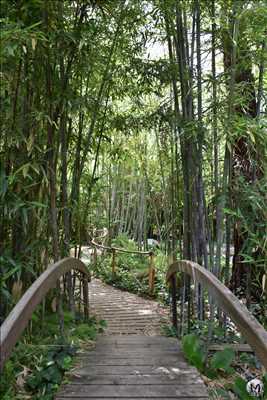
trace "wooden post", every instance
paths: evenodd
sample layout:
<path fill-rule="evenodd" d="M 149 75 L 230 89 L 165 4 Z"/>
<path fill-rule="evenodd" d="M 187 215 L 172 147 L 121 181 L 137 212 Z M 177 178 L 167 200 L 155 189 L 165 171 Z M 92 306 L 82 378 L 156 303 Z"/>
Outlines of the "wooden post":
<path fill-rule="evenodd" d="M 112 249 L 112 259 L 111 263 L 112 273 L 113 278 L 115 277 L 116 271 L 116 253 L 115 249 Z"/>
<path fill-rule="evenodd" d="M 172 320 L 173 326 L 176 332 L 179 330 L 177 330 L 178 328 L 177 311 L 177 307 L 176 290 L 176 278 L 174 274 L 171 278 L 171 285 L 172 303 Z"/>
<path fill-rule="evenodd" d="M 85 321 L 88 321 L 89 317 L 89 301 L 88 284 L 88 279 L 86 275 L 84 273 L 82 278 L 83 280 L 83 295 L 84 311 L 84 315 Z"/>
<path fill-rule="evenodd" d="M 93 262 L 95 268 L 97 264 L 97 250 L 95 246 L 94 248 L 93 257 Z"/>
<path fill-rule="evenodd" d="M 190 276 L 186 276 L 186 291 L 188 304 L 187 313 L 187 328 L 188 334 L 190 334 L 191 328 L 191 280 Z"/>
<path fill-rule="evenodd" d="M 149 257 L 149 291 L 150 295 L 153 295 L 154 290 L 155 276 L 154 258 L 154 253 L 152 252 L 150 252 Z"/>
<path fill-rule="evenodd" d="M 79 287 L 78 302 L 78 308 L 79 314 L 81 313 L 82 297 L 82 277 L 80 272 L 79 277 L 79 281 L 78 279 Z"/>

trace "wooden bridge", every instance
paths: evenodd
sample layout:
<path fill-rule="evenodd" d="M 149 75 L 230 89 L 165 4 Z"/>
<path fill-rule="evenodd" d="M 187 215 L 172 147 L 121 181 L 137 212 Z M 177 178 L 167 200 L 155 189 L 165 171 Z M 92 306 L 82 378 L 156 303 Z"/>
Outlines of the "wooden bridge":
<path fill-rule="evenodd" d="M 79 400 L 114 399 L 148 399 L 153 400 L 166 399 L 203 400 L 208 398 L 207 390 L 197 370 L 188 364 L 181 350 L 180 342 L 175 338 L 168 338 L 160 335 L 160 327 L 167 314 L 154 301 L 141 299 L 137 296 L 115 289 L 93 279 L 89 286 L 90 274 L 82 262 L 74 258 L 66 258 L 49 267 L 34 283 L 28 290 L 14 308 L 1 327 L 1 369 L 27 324 L 36 306 L 42 301 L 48 290 L 55 286 L 57 280 L 69 271 L 78 271 L 81 276 L 83 292 L 83 307 L 86 319 L 90 310 L 108 322 L 108 329 L 105 334 L 99 337 L 93 350 L 81 352 L 76 360 L 76 365 L 69 383 L 63 386 L 56 396 L 56 400 L 73 399 Z M 253 350 L 264 367 L 267 368 L 267 332 L 240 302 L 214 275 L 197 264 L 189 261 L 181 261 L 170 265 L 166 278 L 171 290 L 172 324 L 179 333 L 178 312 L 184 313 L 186 308 L 178 295 L 176 274 L 186 274 L 189 291 L 192 285 L 188 284 L 189 276 L 197 288 L 200 284 L 208 289 L 210 294 L 221 309 L 229 316 Z M 153 281 L 155 273 L 152 253 L 143 254 L 150 256 L 149 271 L 149 280 L 150 290 L 153 290 Z M 190 293 L 187 293 L 187 307 L 188 321 L 192 315 L 192 307 L 190 307 Z M 113 260 L 112 269 L 115 274 L 115 253 L 121 250 L 112 248 Z"/>
<path fill-rule="evenodd" d="M 97 280 L 93 280 L 89 286 L 90 310 L 107 321 L 107 329 L 103 336 L 99 337 L 94 349 L 81 353 L 76 362 L 77 366 L 72 373 L 69 383 L 60 390 L 56 398 L 57 400 L 70 399 L 88 399 L 92 400 L 101 399 L 208 399 L 207 391 L 196 369 L 188 365 L 183 355 L 177 339 L 160 336 L 160 325 L 165 322 L 164 314 L 160 313 L 157 302 L 143 299 L 135 295 L 124 292 L 104 284 Z"/>
<path fill-rule="evenodd" d="M 122 335 L 101 337 L 97 342 L 95 350 L 84 354 L 79 359 L 79 367 L 74 371 L 75 377 L 72 378 L 70 383 L 63 387 L 56 398 L 57 400 L 70 399 L 88 399 L 92 400 L 101 399 L 166 399 L 182 399 L 186 400 L 193 399 L 203 400 L 208 398 L 207 391 L 196 369 L 186 362 L 176 339 L 159 336 Z"/>

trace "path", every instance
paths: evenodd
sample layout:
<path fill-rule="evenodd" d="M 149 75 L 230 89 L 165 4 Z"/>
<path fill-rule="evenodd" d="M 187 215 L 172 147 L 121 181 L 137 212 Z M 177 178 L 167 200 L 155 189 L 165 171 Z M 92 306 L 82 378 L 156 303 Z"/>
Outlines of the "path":
<path fill-rule="evenodd" d="M 160 400 L 180 399 L 187 400 L 208 400 L 206 389 L 196 369 L 188 365 L 181 351 L 180 344 L 176 339 L 159 336 L 162 319 L 167 319 L 164 310 L 155 301 L 146 300 L 135 295 L 124 292 L 104 284 L 97 280 L 93 280 L 89 287 L 90 292 L 91 310 L 108 322 L 108 327 L 104 335 L 100 336 L 97 341 L 94 349 L 82 352 L 77 359 L 77 366 L 74 370 L 69 383 L 62 387 L 55 400 L 94 400 L 98 399 L 121 400 L 139 399 Z"/>
<path fill-rule="evenodd" d="M 168 319 L 168 311 L 159 305 L 156 301 L 145 299 L 134 294 L 117 289 L 109 285 L 104 284 L 100 280 L 94 279 L 89 286 L 89 300 L 91 311 L 91 313 L 97 315 L 98 317 L 107 321 L 107 328 L 104 335 L 125 334 L 138 334 L 150 336 L 162 334 L 162 326 Z"/>

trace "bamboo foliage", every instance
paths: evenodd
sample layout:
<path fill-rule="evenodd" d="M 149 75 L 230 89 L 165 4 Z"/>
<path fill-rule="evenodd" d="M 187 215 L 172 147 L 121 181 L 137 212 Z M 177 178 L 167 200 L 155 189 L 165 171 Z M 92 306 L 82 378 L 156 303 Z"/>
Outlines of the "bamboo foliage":
<path fill-rule="evenodd" d="M 6 314 L 11 305 L 10 295 L 16 282 L 22 282 L 24 291 L 49 262 L 68 254 L 71 246 L 77 246 L 79 257 L 90 232 L 97 228 L 108 228 L 110 241 L 120 233 L 126 234 L 145 249 L 149 238 L 158 239 L 172 260 L 183 258 L 198 262 L 247 298 L 248 302 L 261 301 L 261 282 L 266 273 L 266 243 L 263 233 L 266 229 L 266 136 L 264 130 L 266 126 L 266 7 L 264 2 L 209 1 L 189 0 L 184 1 L 110 2 L 103 8 L 98 1 L 15 2 L 3 0 L 2 91 L 2 134 L 0 138 L 1 165 L 0 186 L 1 215 L 0 234 L 1 272 L 4 277 L 2 315 Z M 73 309 L 73 280 L 69 275 L 65 284 L 68 307 Z M 200 316 L 202 292 L 200 288 L 198 299 Z"/>

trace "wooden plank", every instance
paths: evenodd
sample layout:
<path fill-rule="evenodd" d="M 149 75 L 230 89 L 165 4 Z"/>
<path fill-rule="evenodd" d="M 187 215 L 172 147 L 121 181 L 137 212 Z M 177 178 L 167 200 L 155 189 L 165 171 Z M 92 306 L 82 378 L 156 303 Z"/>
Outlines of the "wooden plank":
<path fill-rule="evenodd" d="M 114 317 L 118 319 L 119 320 L 133 321 L 140 320 L 144 321 L 151 320 L 155 320 L 159 321 L 159 317 L 155 314 L 149 314 L 147 315 L 139 314 L 135 312 L 126 314 L 125 312 L 115 312 L 112 316 L 108 313 L 101 313 L 101 317 L 104 319 L 109 319 L 111 322 L 114 318 Z M 92 308 L 91 311 L 93 312 Z"/>
<path fill-rule="evenodd" d="M 221 351 L 225 349 L 227 346 L 227 348 L 229 347 L 233 349 L 234 351 L 239 352 L 254 352 L 250 345 L 246 344 L 231 344 L 226 343 L 222 345 L 220 344 L 213 344 L 208 347 L 208 350 L 212 352 L 215 351 Z"/>
<path fill-rule="evenodd" d="M 92 356 L 89 354 L 85 357 L 79 357 L 82 363 L 86 361 L 86 365 L 92 363 L 95 365 L 107 365 L 105 366 L 114 365 L 122 365 L 120 366 L 129 365 L 133 365 L 137 366 L 144 365 L 153 365 L 162 366 L 169 365 L 167 366 L 173 365 L 177 365 L 177 363 L 185 362 L 185 360 L 181 353 L 164 355 L 164 353 L 160 356 L 155 356 L 146 354 L 140 357 L 127 357 L 127 355 L 122 355 L 119 357 L 108 357 L 105 355 L 96 355 Z M 178 355 L 180 355 L 180 358 L 178 362 Z"/>
<path fill-rule="evenodd" d="M 128 354 L 126 353 L 133 354 L 142 354 L 144 353 L 150 355 L 148 354 L 177 353 L 182 352 L 182 351 L 181 347 L 177 347 L 172 345 L 167 346 L 169 345 L 166 344 L 161 347 L 157 345 L 158 346 L 151 346 L 147 345 L 142 347 L 135 345 L 130 346 L 122 345 L 115 345 L 111 347 L 110 345 L 105 345 L 103 344 L 100 348 L 98 345 L 91 349 L 92 352 L 96 352 L 102 354 Z M 85 352 L 82 349 L 81 352 Z M 130 335 L 133 336 L 135 335 Z"/>
<path fill-rule="evenodd" d="M 118 334 L 119 334 L 123 336 L 127 335 L 131 335 L 144 334 L 147 332 L 149 332 L 149 327 L 138 327 L 140 328 L 125 329 L 127 328 L 123 329 L 116 328 L 110 329 L 103 334 L 107 336 L 109 335 Z M 154 328 L 150 327 L 151 330 L 153 333 L 153 329 L 155 329 L 155 326 Z"/>
<path fill-rule="evenodd" d="M 148 352 L 156 352 L 157 350 L 162 351 L 170 351 L 177 352 L 181 351 L 181 347 L 165 344 L 163 344 L 163 346 L 146 344 L 144 347 L 134 343 L 130 346 L 121 344 L 116 345 L 115 342 L 112 348 L 108 345 L 103 344 L 102 346 L 96 346 L 95 349 L 96 351 L 107 352 L 108 352 L 110 348 L 111 351 L 124 351 L 128 350 L 135 351 L 141 351 L 141 349 L 143 349 Z M 128 335 L 121 335 L 123 337 Z M 138 336 L 136 335 L 130 335 L 133 336 Z"/>
<path fill-rule="evenodd" d="M 92 301 L 96 300 L 93 306 L 98 307 L 103 307 L 106 303 L 107 307 L 114 308 L 115 306 L 122 309 L 124 304 L 124 306 L 126 307 L 130 305 L 128 304 L 135 304 L 144 308 L 149 309 L 149 305 L 151 305 L 147 302 L 147 300 L 140 298 L 138 300 L 134 298 L 129 297 L 128 294 L 124 296 L 116 296 L 114 293 L 110 293 L 110 290 L 106 289 L 107 288 L 103 289 L 98 288 L 100 289 L 96 289 L 95 288 L 96 292 L 95 294 L 90 293 L 90 297 Z M 108 297 L 107 300 L 105 296 L 106 292 L 110 294 L 110 298 L 112 298 L 112 302 Z M 125 304 L 119 303 L 122 301 L 126 302 L 124 303 Z M 117 303 L 114 303 L 113 300 L 117 302 Z M 90 285 L 91 289 L 93 288 Z"/>
<path fill-rule="evenodd" d="M 161 336 L 145 336 L 141 335 L 137 336 L 130 336 L 122 337 L 118 335 L 116 336 L 102 337 L 101 336 L 97 342 L 99 346 L 102 343 L 107 343 L 128 344 L 132 344 L 134 343 L 140 345 L 145 344 L 152 345 L 159 344 L 160 342 L 161 347 L 163 343 L 169 344 L 173 344 L 177 346 L 179 346 L 179 342 L 176 338 L 172 338 Z"/>
<path fill-rule="evenodd" d="M 166 397 L 162 398 L 156 397 L 139 397 L 138 396 L 138 400 L 165 400 L 174 400 L 172 399 L 181 400 L 206 400 L 210 398 L 207 396 L 193 396 L 195 397 L 189 396 L 184 396 L 180 397 L 174 396 L 176 397 Z M 89 397 L 85 395 L 81 396 L 77 395 L 74 395 L 70 398 L 77 400 L 97 400 L 102 399 L 102 400 L 106 399 L 115 400 L 129 400 L 129 398 L 127 397 L 104 397 L 106 398 L 100 397 Z M 62 400 L 69 399 L 69 397 L 60 396 L 56 398 L 58 399 L 56 400 Z M 133 399 L 137 399 L 136 397 L 130 397 Z"/>
<path fill-rule="evenodd" d="M 147 308 L 143 308 L 141 305 L 139 308 L 139 305 L 132 304 L 127 308 L 121 309 L 117 307 L 118 308 L 110 308 L 108 311 L 103 305 L 103 309 L 102 307 L 92 307 L 93 310 L 98 310 L 102 312 L 103 314 L 110 315 L 110 311 L 114 312 L 116 314 L 115 315 L 128 317 L 135 316 L 148 317 L 150 316 L 155 318 L 159 318 L 159 314 L 155 312 L 154 311 L 150 312 L 151 310 Z"/>
<path fill-rule="evenodd" d="M 79 395 L 80 397 L 85 396 L 88 398 L 93 397 L 97 397 L 102 398 L 111 397 L 138 398 L 143 397 L 147 398 L 152 397 L 157 397 L 162 399 L 168 397 L 178 398 L 184 396 L 205 396 L 206 394 L 205 390 L 202 384 L 186 385 L 160 385 L 156 384 L 152 385 L 135 385 L 115 385 L 117 384 L 109 385 L 95 385 L 93 384 L 89 385 L 85 384 L 81 385 L 68 384 L 64 389 L 61 396 L 72 398 L 75 394 L 75 396 Z"/>
<path fill-rule="evenodd" d="M 114 320 L 109 323 L 107 320 L 107 322 L 108 328 L 112 326 L 113 327 L 127 327 L 131 328 L 133 326 L 139 326 L 148 325 L 152 326 L 156 325 L 160 325 L 159 321 L 157 321 L 153 320 L 149 321 L 134 319 L 124 321 L 123 319 L 119 320 Z"/>
<path fill-rule="evenodd" d="M 101 375 L 108 375 L 106 376 L 115 375 L 121 376 L 126 375 L 159 375 L 168 374 L 179 375 L 181 372 L 181 370 L 187 369 L 193 373 L 196 373 L 196 369 L 193 367 L 189 367 L 186 362 L 177 362 L 176 365 L 169 366 L 167 365 L 154 366 L 152 365 L 140 365 L 122 366 L 114 364 L 113 366 L 97 365 L 88 365 L 86 364 L 75 369 L 75 374 L 82 376 L 91 376 L 92 374 Z"/>
<path fill-rule="evenodd" d="M 151 384 L 171 385 L 175 380 L 175 384 L 203 384 L 202 380 L 197 372 L 195 374 L 191 371 L 185 371 L 183 374 L 182 371 L 179 375 L 175 374 L 153 375 L 126 375 L 122 376 L 114 375 L 106 376 L 108 375 L 90 375 L 79 377 L 70 375 L 72 385 L 88 384 L 88 385 L 92 384 L 109 385 L 113 384 L 117 385 L 142 384 L 153 385 Z"/>
<path fill-rule="evenodd" d="M 95 348 L 96 351 L 100 350 L 98 351 L 104 352 L 109 351 L 109 349 L 112 351 L 127 351 L 125 350 L 133 351 L 137 351 L 135 352 L 141 351 L 142 348 L 143 350 L 148 352 L 167 351 L 172 352 L 170 351 L 177 352 L 181 351 L 181 347 L 165 344 L 161 346 L 157 345 L 153 345 L 147 344 L 143 346 L 134 343 L 129 346 L 121 344 L 116 345 L 115 343 L 112 347 L 103 344 L 103 345 L 99 347 L 98 344 Z M 128 335 L 121 335 L 122 337 Z M 133 336 L 138 336 L 136 335 L 130 335 Z"/>
<path fill-rule="evenodd" d="M 89 352 L 83 352 L 79 353 L 79 357 L 85 356 L 91 358 L 91 357 L 100 356 L 112 359 L 126 358 L 130 359 L 135 358 L 142 358 L 146 357 L 149 358 L 150 356 L 154 358 L 156 357 L 161 358 L 166 355 L 166 356 L 170 355 L 179 356 L 182 354 L 182 350 L 170 349 L 171 350 L 165 349 L 160 349 L 156 348 L 152 353 L 151 349 L 147 349 L 142 350 L 138 349 L 137 350 L 133 349 L 110 348 L 109 348 L 106 348 L 109 350 L 93 350 Z"/>

